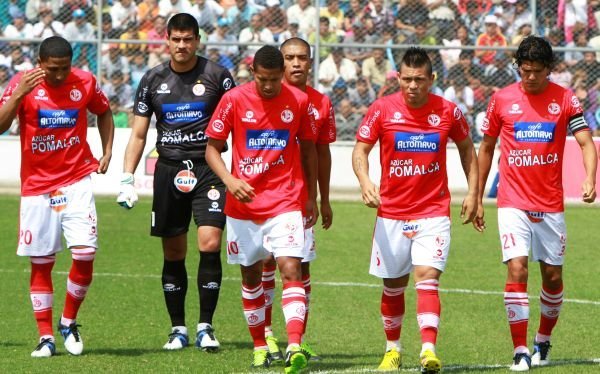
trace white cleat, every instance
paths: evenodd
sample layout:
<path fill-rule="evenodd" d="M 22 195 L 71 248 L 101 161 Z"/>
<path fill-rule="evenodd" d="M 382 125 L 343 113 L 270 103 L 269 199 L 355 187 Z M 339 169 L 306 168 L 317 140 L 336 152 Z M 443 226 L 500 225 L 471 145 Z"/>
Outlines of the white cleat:
<path fill-rule="evenodd" d="M 64 344 L 65 348 L 70 354 L 75 355 L 81 355 L 83 348 L 83 343 L 82 339 L 78 330 L 79 325 L 74 322 L 67 326 L 62 325 L 59 320 L 58 330 L 65 340 Z"/>
<path fill-rule="evenodd" d="M 512 371 L 518 372 L 529 371 L 531 367 L 531 358 L 528 353 L 518 353 L 514 356 L 513 361 L 513 363 L 510 368 L 511 372 Z"/>
<path fill-rule="evenodd" d="M 204 351 L 211 352 L 215 352 L 219 350 L 220 344 L 216 338 L 214 334 L 214 330 L 210 324 L 203 323 L 198 325 L 198 333 L 197 331 L 195 346 L 200 349 Z"/>
<path fill-rule="evenodd" d="M 55 353 L 55 344 L 53 339 L 49 338 L 45 338 L 40 340 L 40 342 L 31 354 L 31 357 L 40 358 L 45 358 L 53 356 Z"/>
<path fill-rule="evenodd" d="M 188 339 L 187 331 L 182 331 L 179 329 L 174 329 L 170 335 L 169 333 L 169 338 L 167 342 L 163 347 L 163 349 L 168 350 L 177 350 L 185 348 L 188 344 L 189 340 Z"/>

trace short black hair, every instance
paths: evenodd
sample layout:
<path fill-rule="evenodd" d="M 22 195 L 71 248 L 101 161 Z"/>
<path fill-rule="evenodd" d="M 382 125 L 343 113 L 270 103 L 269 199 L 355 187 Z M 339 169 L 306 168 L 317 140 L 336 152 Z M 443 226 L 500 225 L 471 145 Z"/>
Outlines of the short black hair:
<path fill-rule="evenodd" d="M 71 44 L 67 40 L 62 37 L 58 36 L 52 36 L 43 40 L 39 48 L 38 56 L 41 61 L 46 61 L 49 57 L 62 58 L 66 57 L 73 58 L 73 50 Z"/>
<path fill-rule="evenodd" d="M 541 63 L 545 68 L 553 69 L 557 62 L 557 58 L 553 51 L 549 42 L 544 38 L 537 36 L 529 36 L 522 40 L 515 54 L 515 62 L 518 67 L 522 65 L 524 61 L 537 62 Z"/>
<path fill-rule="evenodd" d="M 197 20 L 191 14 L 187 13 L 179 13 L 172 16 L 169 20 L 167 26 L 167 35 L 170 36 L 173 29 L 174 30 L 183 31 L 187 30 L 191 30 L 195 36 L 199 38 L 199 26 Z"/>
<path fill-rule="evenodd" d="M 422 48 L 414 46 L 411 46 L 404 54 L 401 61 L 401 65 L 414 68 L 419 68 L 425 66 L 428 75 L 432 75 L 433 73 L 432 65 L 431 60 L 428 55 L 426 50 Z"/>
<path fill-rule="evenodd" d="M 300 45 L 304 46 L 310 58 L 311 56 L 311 48 L 309 43 L 305 40 L 301 38 L 297 37 L 293 37 L 284 41 L 279 48 L 281 52 L 286 46 L 291 45 Z"/>
<path fill-rule="evenodd" d="M 258 50 L 255 55 L 253 61 L 252 65 L 255 72 L 259 66 L 266 69 L 278 69 L 282 71 L 284 70 L 284 59 L 282 54 L 278 48 L 269 45 L 265 45 Z"/>

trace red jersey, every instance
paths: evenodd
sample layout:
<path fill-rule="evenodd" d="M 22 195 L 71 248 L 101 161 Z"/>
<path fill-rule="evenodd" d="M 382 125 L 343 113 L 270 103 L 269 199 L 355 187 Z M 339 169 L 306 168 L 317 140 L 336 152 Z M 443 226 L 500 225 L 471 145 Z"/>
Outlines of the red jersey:
<path fill-rule="evenodd" d="M 97 170 L 99 163 L 94 157 L 87 142 L 87 110 L 98 115 L 109 109 L 109 103 L 92 74 L 73 67 L 64 84 L 58 87 L 50 86 L 44 81 L 27 94 L 19 106 L 17 112 L 20 128 L 21 152 L 21 196 L 29 196 L 45 194 L 75 182 Z M 17 87 L 23 73 L 18 73 L 10 81 L 0 101 L 0 105 L 4 105 Z"/>
<path fill-rule="evenodd" d="M 228 91 L 223 97 L 214 112 L 206 133 L 211 138 L 225 141 L 232 132 L 232 159 L 231 172 L 234 177 L 244 180 L 253 187 L 256 195 L 251 203 L 241 203 L 227 190 L 225 214 L 233 218 L 248 220 L 262 220 L 274 217 L 283 213 L 302 210 L 301 194 L 304 187 L 303 174 L 297 140 L 305 140 L 316 141 L 316 128 L 309 114 L 310 107 L 307 95 L 297 88 L 283 85 L 279 95 L 271 99 L 264 99 L 258 93 L 254 81 Z"/>
<path fill-rule="evenodd" d="M 379 141 L 381 169 L 380 193 L 381 203 L 378 210 L 378 216 L 398 220 L 407 220 L 450 215 L 450 197 L 446 169 L 446 146 L 449 137 L 457 143 L 467 138 L 469 133 L 469 127 L 461 111 L 453 103 L 433 94 L 429 94 L 428 102 L 423 107 L 416 109 L 407 106 L 401 93 L 396 93 L 379 99 L 373 103 L 358 130 L 356 137 L 358 141 L 373 144 Z"/>
<path fill-rule="evenodd" d="M 494 138 L 500 137 L 501 156 L 499 165 L 500 181 L 497 201 L 498 207 L 509 207 L 532 211 L 551 212 L 560 212 L 564 210 L 562 178 L 562 162 L 568 126 L 572 118 L 577 117 L 584 121 L 582 116 L 583 110 L 576 96 L 569 90 L 551 82 L 543 92 L 537 95 L 527 94 L 518 82 L 506 87 L 493 95 L 487 109 L 487 113 L 482 126 L 483 133 Z M 584 129 L 589 131 L 588 126 L 583 126 L 574 131 Z"/>
<path fill-rule="evenodd" d="M 308 95 L 309 101 L 313 109 L 314 120 L 317 128 L 317 144 L 329 144 L 335 142 L 336 138 L 336 130 L 335 115 L 331 101 L 328 96 L 321 93 L 315 89 L 307 85 L 306 90 L 306 94 Z"/>

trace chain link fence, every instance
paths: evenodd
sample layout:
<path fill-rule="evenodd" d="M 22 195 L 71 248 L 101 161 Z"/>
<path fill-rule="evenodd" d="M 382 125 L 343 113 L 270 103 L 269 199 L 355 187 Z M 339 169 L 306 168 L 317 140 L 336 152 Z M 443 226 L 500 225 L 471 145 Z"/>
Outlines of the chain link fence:
<path fill-rule="evenodd" d="M 104 0 L 5 0 L 0 3 L 0 88 L 2 92 L 12 75 L 35 66 L 37 47 L 41 39 L 59 34 L 74 44 L 74 66 L 94 72 L 111 101 L 117 127 L 127 127 L 131 122 L 131 109 L 135 90 L 143 74 L 150 68 L 170 59 L 165 41 L 167 20 L 173 14 L 185 11 L 195 16 L 201 28 L 202 46 L 199 53 L 229 69 L 239 85 L 252 79 L 250 67 L 254 52 L 263 44 L 280 44 L 288 38 L 296 36 L 306 39 L 313 47 L 314 64 L 311 78 L 313 85 L 330 97 L 335 107 L 339 140 L 353 140 L 356 129 L 369 105 L 377 98 L 398 91 L 396 73 L 402 53 L 410 44 L 428 48 L 436 76 L 434 91 L 459 105 L 472 125 L 472 135 L 476 141 L 480 138 L 478 127 L 492 92 L 520 79 L 512 62 L 512 53 L 521 40 L 532 33 L 546 37 L 555 48 L 559 62 L 550 77 L 552 81 L 572 89 L 584 104 L 586 118 L 596 135 L 600 135 L 600 51 L 600 14 L 600 0 L 370 0 Z"/>

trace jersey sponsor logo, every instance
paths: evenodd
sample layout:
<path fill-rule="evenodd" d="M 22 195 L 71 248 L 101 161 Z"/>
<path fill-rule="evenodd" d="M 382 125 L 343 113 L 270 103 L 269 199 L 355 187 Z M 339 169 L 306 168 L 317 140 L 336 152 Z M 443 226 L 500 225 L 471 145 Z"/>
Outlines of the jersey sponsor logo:
<path fill-rule="evenodd" d="M 193 142 L 201 142 L 206 141 L 207 137 L 201 129 L 195 132 L 187 133 L 182 133 L 181 129 L 174 129 L 176 130 L 165 131 L 161 134 L 159 133 L 161 145 L 170 144 L 179 144 Z"/>
<path fill-rule="evenodd" d="M 434 114 L 430 114 L 427 119 L 430 126 L 436 127 L 440 125 L 441 121 L 441 119 L 438 115 Z"/>
<path fill-rule="evenodd" d="M 254 114 L 253 111 L 249 110 L 247 110 L 245 114 L 245 117 L 242 117 L 241 120 L 242 122 L 251 123 L 255 123 L 258 121 L 254 118 Z"/>
<path fill-rule="evenodd" d="M 366 125 L 364 125 L 360 127 L 359 132 L 360 136 L 364 138 L 369 138 L 370 136 L 370 128 Z"/>
<path fill-rule="evenodd" d="M 514 137 L 517 142 L 549 143 L 553 142 L 556 124 L 555 122 L 514 122 Z"/>
<path fill-rule="evenodd" d="M 31 152 L 34 153 L 38 152 L 40 153 L 56 151 L 79 144 L 80 144 L 80 140 L 78 136 L 72 136 L 68 138 L 60 139 L 56 139 L 55 135 L 38 135 L 32 137 L 31 146 Z"/>
<path fill-rule="evenodd" d="M 199 83 L 193 86 L 192 91 L 195 96 L 202 96 L 206 92 L 206 88 L 203 84 Z"/>
<path fill-rule="evenodd" d="M 162 104 L 162 107 L 164 122 L 171 125 L 197 121 L 205 116 L 204 110 L 205 106 L 205 102 L 190 102 L 188 103 L 178 103 Z"/>
<path fill-rule="evenodd" d="M 291 123 L 293 121 L 294 117 L 294 115 L 292 111 L 288 109 L 285 109 L 281 114 L 280 116 L 282 121 L 287 124 Z"/>
<path fill-rule="evenodd" d="M 515 103 L 511 105 L 511 109 L 509 111 L 510 114 L 522 114 L 523 112 L 520 108 L 519 104 Z"/>
<path fill-rule="evenodd" d="M 212 127 L 215 132 L 221 133 L 224 129 L 224 123 L 220 120 L 216 120 L 212 122 Z"/>
<path fill-rule="evenodd" d="M 145 103 L 141 102 L 139 102 L 137 106 L 139 112 L 141 113 L 145 113 L 147 112 L 149 108 L 148 107 Z"/>
<path fill-rule="evenodd" d="M 168 94 L 172 92 L 168 89 L 168 85 L 166 83 L 162 83 L 159 88 L 156 92 L 159 94 Z"/>
<path fill-rule="evenodd" d="M 543 221 L 545 217 L 546 213 L 544 212 L 540 212 L 526 211 L 526 214 L 529 220 L 533 223 L 539 223 Z"/>
<path fill-rule="evenodd" d="M 576 97 L 578 96 L 573 95 L 571 98 L 571 103 L 574 108 L 578 108 L 580 107 L 580 103 L 578 98 Z"/>
<path fill-rule="evenodd" d="M 220 197 L 220 192 L 213 186 L 211 186 L 211 188 L 207 193 L 208 200 L 209 199 L 215 201 L 219 199 Z"/>
<path fill-rule="evenodd" d="M 247 149 L 254 150 L 282 150 L 286 148 L 289 138 L 289 130 L 247 130 L 246 134 L 247 140 Z"/>
<path fill-rule="evenodd" d="M 559 161 L 558 153 L 538 154 L 532 154 L 532 149 L 511 149 L 508 156 L 507 161 L 509 166 L 523 167 L 524 166 L 545 166 L 543 165 L 558 163 Z"/>
<path fill-rule="evenodd" d="M 560 105 L 557 103 L 553 103 L 555 102 L 548 104 L 548 113 L 552 115 L 557 115 L 560 113 L 561 109 Z"/>
<path fill-rule="evenodd" d="M 56 190 L 58 191 L 51 192 L 49 195 L 49 204 L 52 210 L 56 212 L 60 212 L 64 210 L 67 206 L 67 196 L 63 194 L 60 190 Z"/>
<path fill-rule="evenodd" d="M 398 152 L 438 152 L 440 144 L 440 137 L 439 133 L 422 133 L 400 132 L 395 132 L 395 150 Z"/>
<path fill-rule="evenodd" d="M 180 192 L 187 193 L 191 192 L 197 184 L 197 179 L 193 171 L 189 170 L 180 170 L 176 175 L 174 179 L 174 185 Z"/>
<path fill-rule="evenodd" d="M 209 212 L 222 212 L 222 209 L 219 208 L 219 203 L 215 201 L 214 200 L 211 204 L 211 207 L 209 208 L 208 209 Z"/>
<path fill-rule="evenodd" d="M 320 115 L 318 110 L 311 102 L 309 105 L 309 114 L 312 114 L 315 120 L 319 120 L 320 119 Z"/>
<path fill-rule="evenodd" d="M 230 78 L 226 78 L 223 82 L 223 87 L 226 91 L 230 89 L 231 89 L 233 83 L 231 79 Z"/>
<path fill-rule="evenodd" d="M 454 116 L 455 120 L 459 120 L 461 119 L 463 115 L 461 110 L 457 107 L 455 107 L 454 110 Z"/>
<path fill-rule="evenodd" d="M 421 224 L 416 221 L 406 221 L 402 226 L 402 234 L 406 237 L 410 239 L 412 239 L 421 229 Z"/>
<path fill-rule="evenodd" d="M 50 99 L 46 96 L 46 93 L 44 89 L 38 89 L 38 90 L 35 96 L 34 97 L 35 100 L 41 100 L 46 101 Z"/>
<path fill-rule="evenodd" d="M 69 96 L 72 101 L 77 102 L 81 100 L 83 95 L 82 95 L 81 91 L 75 88 L 70 91 Z"/>
<path fill-rule="evenodd" d="M 393 123 L 405 123 L 406 120 L 403 118 L 402 117 L 402 113 L 400 112 L 394 112 L 393 117 L 393 118 L 389 120 Z"/>
<path fill-rule="evenodd" d="M 481 129 L 482 131 L 486 131 L 489 130 L 489 119 L 486 117 L 485 117 L 482 122 Z"/>
<path fill-rule="evenodd" d="M 76 126 L 79 111 L 78 109 L 60 110 L 40 109 L 38 113 L 39 121 L 39 127 L 44 129 L 49 128 L 51 129 L 56 128 L 72 128 Z"/>

